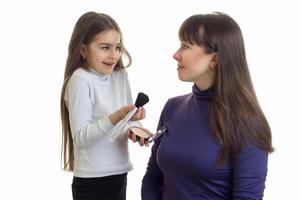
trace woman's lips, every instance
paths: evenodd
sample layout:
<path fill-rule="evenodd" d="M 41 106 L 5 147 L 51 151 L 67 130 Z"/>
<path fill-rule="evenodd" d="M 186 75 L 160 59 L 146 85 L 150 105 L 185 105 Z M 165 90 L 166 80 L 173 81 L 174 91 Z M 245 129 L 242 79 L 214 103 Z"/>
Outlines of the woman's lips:
<path fill-rule="evenodd" d="M 185 67 L 183 66 L 178 64 L 177 66 L 179 67 L 176 69 L 183 69 Z"/>

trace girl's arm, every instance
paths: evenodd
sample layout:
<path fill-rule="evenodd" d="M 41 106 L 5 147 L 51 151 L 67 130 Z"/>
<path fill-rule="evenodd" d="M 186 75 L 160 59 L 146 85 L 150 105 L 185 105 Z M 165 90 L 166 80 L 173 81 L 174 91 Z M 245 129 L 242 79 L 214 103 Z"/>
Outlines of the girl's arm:
<path fill-rule="evenodd" d="M 116 123 L 122 119 L 123 119 L 130 110 L 134 109 L 134 105 L 125 106 L 121 108 L 115 112 L 107 116 L 105 116 L 97 120 L 96 121 L 92 119 L 92 103 L 89 97 L 89 87 L 86 81 L 79 77 L 75 76 L 69 80 L 66 96 L 67 103 L 69 114 L 70 124 L 73 140 L 77 144 L 80 146 L 88 146 L 92 144 L 100 138 L 106 136 Z"/>

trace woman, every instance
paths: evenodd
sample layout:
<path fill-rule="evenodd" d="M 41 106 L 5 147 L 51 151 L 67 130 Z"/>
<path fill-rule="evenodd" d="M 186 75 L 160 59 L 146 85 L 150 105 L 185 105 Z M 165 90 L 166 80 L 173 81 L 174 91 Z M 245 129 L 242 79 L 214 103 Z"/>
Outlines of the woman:
<path fill-rule="evenodd" d="M 242 34 L 238 25 L 229 15 L 219 13 L 193 15 L 183 22 L 179 31 L 181 46 L 173 56 L 178 63 L 178 76 L 181 81 L 194 82 L 192 93 L 169 99 L 165 105 L 160 118 L 158 128 L 165 127 L 168 131 L 155 142 L 142 185 L 142 200 L 177 200 L 182 199 L 186 200 L 231 199 L 262 199 L 267 173 L 267 167 L 268 153 L 272 152 L 271 132 L 267 121 L 260 107 L 255 94 L 247 64 Z"/>

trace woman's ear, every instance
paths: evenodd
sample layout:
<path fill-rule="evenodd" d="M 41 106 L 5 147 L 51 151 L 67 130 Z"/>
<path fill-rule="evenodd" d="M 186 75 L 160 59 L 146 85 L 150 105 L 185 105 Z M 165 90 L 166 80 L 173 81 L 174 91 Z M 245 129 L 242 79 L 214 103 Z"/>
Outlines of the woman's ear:
<path fill-rule="evenodd" d="M 218 64 L 218 58 L 217 53 L 213 53 L 211 54 L 212 56 L 210 62 L 210 66 L 214 67 L 213 68 L 217 66 Z"/>

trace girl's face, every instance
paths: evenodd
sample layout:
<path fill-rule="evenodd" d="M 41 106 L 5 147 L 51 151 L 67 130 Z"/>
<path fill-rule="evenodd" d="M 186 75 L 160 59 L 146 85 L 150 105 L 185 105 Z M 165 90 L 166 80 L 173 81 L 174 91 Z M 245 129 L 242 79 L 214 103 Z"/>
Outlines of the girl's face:
<path fill-rule="evenodd" d="M 179 49 L 177 50 L 173 56 L 174 59 L 178 62 L 178 66 L 177 70 L 178 72 L 178 76 L 181 81 L 193 82 L 197 84 L 200 89 L 202 84 L 205 88 L 211 86 L 206 84 L 212 84 L 212 77 L 209 72 L 211 71 L 210 67 L 212 60 L 214 54 L 206 54 L 203 47 L 199 47 L 198 45 L 193 45 L 188 43 L 184 41 L 181 41 L 181 45 Z"/>
<path fill-rule="evenodd" d="M 86 59 L 87 64 L 97 72 L 103 75 L 107 75 L 112 73 L 115 66 L 119 60 L 121 56 L 122 52 L 122 49 L 120 41 L 121 41 L 120 33 L 115 30 L 108 30 L 103 32 L 102 32 L 95 35 L 92 41 L 92 42 L 87 45 L 82 45 L 81 53 Z"/>

